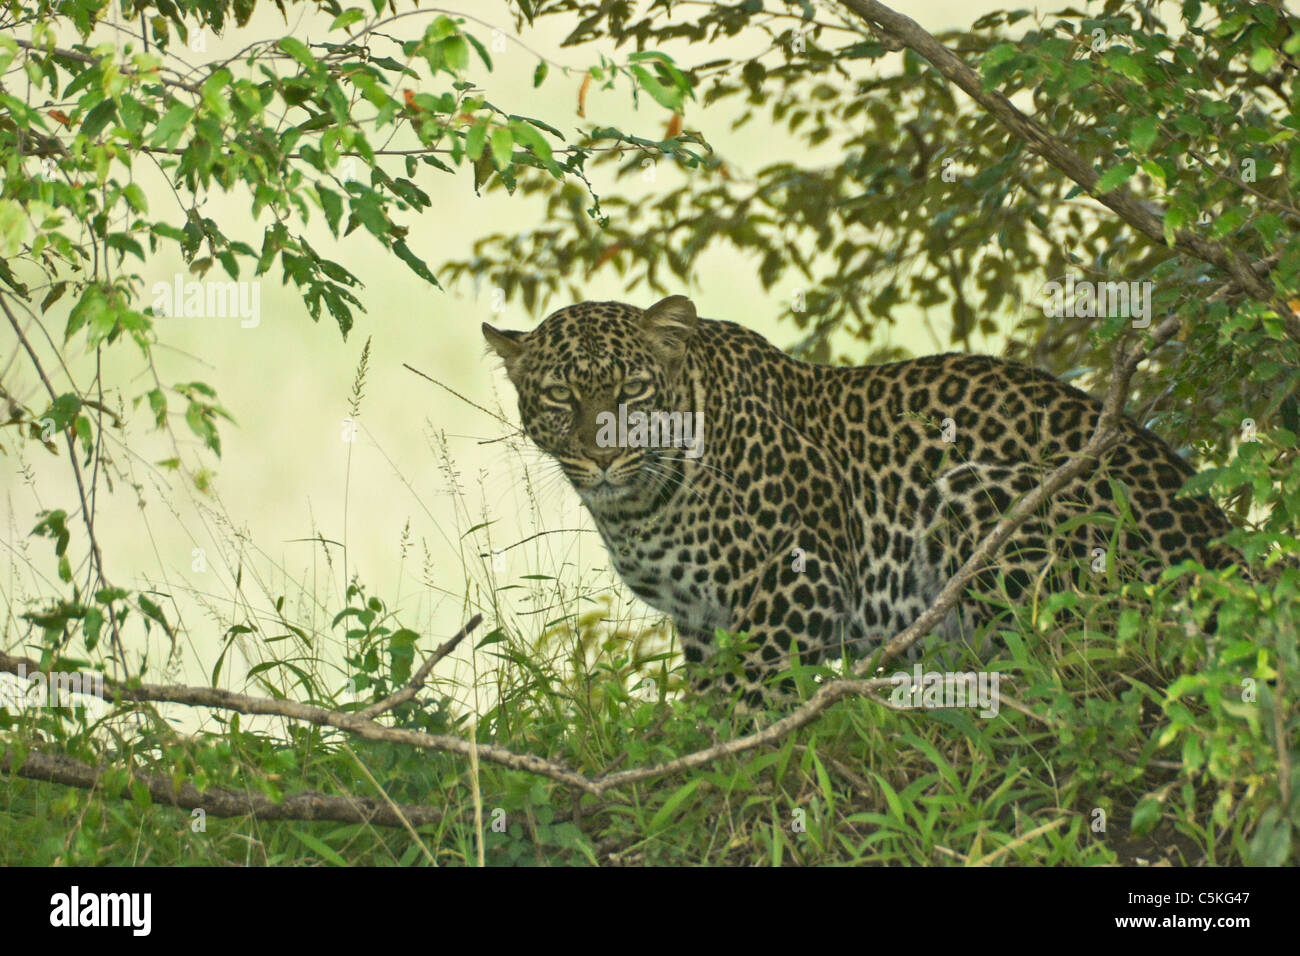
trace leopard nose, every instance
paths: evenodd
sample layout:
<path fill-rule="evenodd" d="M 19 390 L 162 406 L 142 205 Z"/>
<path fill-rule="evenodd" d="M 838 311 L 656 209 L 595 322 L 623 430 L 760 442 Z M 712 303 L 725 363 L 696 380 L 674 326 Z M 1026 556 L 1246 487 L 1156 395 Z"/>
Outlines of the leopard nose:
<path fill-rule="evenodd" d="M 616 447 L 597 447 L 588 449 L 588 455 L 596 464 L 602 467 L 608 467 L 618 456 L 620 452 L 620 448 Z"/>

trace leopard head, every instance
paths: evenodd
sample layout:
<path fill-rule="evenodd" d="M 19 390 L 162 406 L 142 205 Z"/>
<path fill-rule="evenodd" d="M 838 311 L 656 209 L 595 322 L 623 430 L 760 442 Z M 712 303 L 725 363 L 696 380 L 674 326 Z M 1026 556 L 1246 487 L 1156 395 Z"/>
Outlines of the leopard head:
<path fill-rule="evenodd" d="M 584 302 L 555 311 L 531 332 L 498 330 L 485 323 L 482 328 L 488 344 L 501 357 L 518 396 L 521 418 L 526 434 L 542 450 L 555 459 L 589 508 L 595 511 L 639 510 L 663 492 L 684 449 L 627 442 L 618 432 L 619 420 L 636 422 L 635 413 L 688 412 L 692 394 L 683 374 L 686 354 L 697 325 L 696 308 L 687 297 L 676 294 L 646 309 L 615 302 Z"/>

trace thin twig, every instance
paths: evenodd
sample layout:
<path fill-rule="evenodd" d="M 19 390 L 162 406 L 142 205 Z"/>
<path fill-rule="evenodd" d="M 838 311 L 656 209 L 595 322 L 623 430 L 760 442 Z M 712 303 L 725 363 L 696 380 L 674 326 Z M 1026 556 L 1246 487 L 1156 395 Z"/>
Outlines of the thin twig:
<path fill-rule="evenodd" d="M 510 421 L 493 411 L 473 401 L 441 382 L 414 368 L 407 363 L 403 363 L 403 367 L 432 383 L 447 391 L 454 396 L 469 405 L 485 413 L 504 424 L 514 427 Z"/>
<path fill-rule="evenodd" d="M 359 711 L 357 715 L 364 719 L 370 720 L 414 698 L 423 686 L 433 668 L 457 647 L 482 621 L 482 614 L 475 614 L 455 635 L 439 647 L 404 687 L 384 700 Z"/>
<path fill-rule="evenodd" d="M 968 864 L 974 866 L 987 866 L 992 864 L 1015 848 L 1024 844 L 1038 836 L 1058 828 L 1069 820 L 1069 817 L 1063 817 L 1038 827 L 1026 833 L 979 859 Z"/>
<path fill-rule="evenodd" d="M 81 504 L 83 520 L 86 526 L 93 565 L 99 582 L 107 589 L 112 589 L 105 575 L 102 554 L 94 529 L 93 512 L 89 505 L 80 467 L 77 460 L 73 431 L 70 427 L 63 432 L 69 450 L 69 462 L 73 470 Z M 4 296 L 0 295 L 0 304 L 21 344 L 28 355 L 52 402 L 57 401 L 57 394 L 47 376 L 39 359 Z M 107 609 L 111 628 L 113 645 L 124 672 L 129 672 L 127 660 L 119 631 L 116 611 L 110 604 Z"/>

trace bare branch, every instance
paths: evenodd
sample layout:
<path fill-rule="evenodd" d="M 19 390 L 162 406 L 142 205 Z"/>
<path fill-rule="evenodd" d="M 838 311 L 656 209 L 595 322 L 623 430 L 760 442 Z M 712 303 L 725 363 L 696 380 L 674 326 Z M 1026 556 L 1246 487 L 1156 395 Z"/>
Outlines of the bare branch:
<path fill-rule="evenodd" d="M 278 803 L 265 794 L 213 787 L 201 792 L 189 781 L 177 788 L 171 775 L 153 775 L 135 770 L 132 778 L 146 787 L 154 803 L 186 809 L 199 809 L 218 818 L 253 815 L 262 820 L 306 820 L 363 823 L 392 827 L 438 823 L 444 815 L 440 808 L 420 805 L 399 805 L 388 801 L 307 791 L 287 795 Z M 116 791 L 106 786 L 105 769 L 91 766 L 66 755 L 27 751 L 20 766 L 14 767 L 15 754 L 11 751 L 0 752 L 0 772 L 36 780 L 87 789 L 97 789 L 111 796 L 128 799 L 132 796 L 129 786 Z"/>
<path fill-rule="evenodd" d="M 254 697 L 216 688 L 140 684 L 131 686 L 105 678 L 103 694 L 84 691 L 109 701 L 125 700 L 175 703 L 253 714 L 281 716 L 341 730 L 363 738 L 470 756 L 516 770 L 533 773 L 596 796 L 615 788 L 701 766 L 720 758 L 772 743 L 813 721 L 831 704 L 849 697 L 867 695 L 894 685 L 892 678 L 865 680 L 835 680 L 821 687 L 815 695 L 790 714 L 759 731 L 663 763 L 590 778 L 544 758 L 514 752 L 496 745 L 474 743 L 460 737 L 383 726 L 360 716 L 290 701 Z M 0 653 L 0 671 L 31 676 L 42 672 L 38 662 Z M 90 681 L 81 681 L 82 688 L 94 685 Z"/>
<path fill-rule="evenodd" d="M 865 680 L 841 679 L 827 682 L 810 698 L 787 716 L 758 731 L 742 737 L 732 739 L 670 761 L 651 766 L 630 769 L 602 777 L 593 782 L 597 793 L 616 787 L 703 766 L 715 760 L 778 741 L 787 735 L 811 723 L 833 704 L 846 698 L 870 695 L 877 691 L 892 687 L 895 683 L 892 678 L 876 678 Z"/>
<path fill-rule="evenodd" d="M 500 746 L 473 743 L 461 737 L 384 726 L 359 715 L 291 701 L 254 697 L 218 688 L 171 685 L 131 684 L 103 678 L 103 693 L 86 692 L 110 702 L 121 700 L 137 702 L 174 703 L 251 714 L 279 716 L 348 732 L 364 739 L 382 741 L 467 756 L 476 748 L 478 759 L 533 773 L 591 792 L 591 781 L 560 764 L 532 755 L 518 754 Z M 36 661 L 0 653 L 0 671 L 31 676 L 44 671 Z M 83 680 L 80 687 L 94 686 L 90 680 Z M 82 672 L 85 678 L 99 677 Z"/>
<path fill-rule="evenodd" d="M 414 698 L 423 686 L 434 666 L 454 650 L 482 621 L 482 614 L 475 614 L 455 635 L 437 649 L 403 688 L 383 701 L 368 707 L 358 712 L 358 716 L 367 719 L 372 719 Z"/>
<path fill-rule="evenodd" d="M 63 48 L 53 47 L 48 48 L 23 39 L 13 38 L 16 45 L 31 52 L 47 55 L 59 59 L 70 60 L 92 66 L 98 65 L 103 58 Z M 197 95 L 201 92 L 199 87 L 179 80 L 170 79 L 159 76 L 150 76 L 152 80 L 182 89 Z M 139 71 L 129 68 L 122 68 L 121 72 L 128 75 L 139 75 Z"/>

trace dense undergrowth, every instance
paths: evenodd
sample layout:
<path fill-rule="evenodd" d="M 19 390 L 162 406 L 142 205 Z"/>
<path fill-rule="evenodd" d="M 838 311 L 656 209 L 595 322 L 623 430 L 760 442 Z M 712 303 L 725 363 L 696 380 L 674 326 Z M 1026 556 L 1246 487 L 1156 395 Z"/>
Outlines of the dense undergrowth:
<path fill-rule="evenodd" d="M 295 725 L 284 735 L 244 730 L 235 716 L 221 733 L 181 736 L 149 710 L 127 704 L 97 727 L 52 710 L 4 720 L 8 739 L 58 739 L 67 753 L 90 760 L 131 752 L 135 768 L 195 783 L 283 794 L 303 790 L 371 797 L 440 808 L 440 821 L 409 830 L 368 825 L 207 817 L 201 826 L 187 810 L 153 804 L 142 787 L 126 800 L 111 795 L 124 770 L 92 792 L 7 777 L 0 802 L 0 864 L 226 865 L 465 864 L 607 864 L 1281 864 L 1295 859 L 1294 831 L 1300 816 L 1300 755 L 1296 751 L 1296 598 L 1300 572 L 1288 567 L 1265 584 L 1244 582 L 1239 571 L 1182 574 L 1179 585 L 1126 585 L 1116 600 L 1076 592 L 1034 596 L 1000 632 L 1002 651 L 985 663 L 931 651 L 923 667 L 997 670 L 1005 699 L 991 719 L 972 709 L 892 710 L 883 698 L 841 700 L 812 724 L 774 744 L 717 760 L 705 769 L 651 780 L 593 798 L 521 771 Z M 596 611 L 551 631 L 542 642 L 497 629 L 477 643 L 495 658 L 496 704 L 472 726 L 437 684 L 393 714 L 394 725 L 462 735 L 554 759 L 590 776 L 676 757 L 771 723 L 771 713 L 745 713 L 734 701 L 681 695 L 669 652 L 633 659 L 631 635 L 603 629 Z M 350 705 L 321 692 L 326 682 L 297 665 L 266 668 L 258 680 L 283 682 L 286 695 L 348 709 L 385 694 L 411 674 L 411 641 L 378 601 L 353 588 L 351 609 L 338 619 L 356 649 L 347 662 L 364 702 Z M 792 672 L 804 697 L 836 672 L 811 665 Z M 713 666 L 728 667 L 736 654 L 723 652 Z M 1218 630 L 1202 629 L 1212 613 Z"/>

